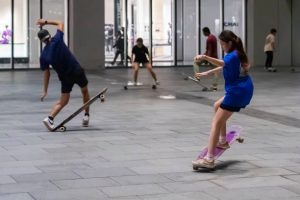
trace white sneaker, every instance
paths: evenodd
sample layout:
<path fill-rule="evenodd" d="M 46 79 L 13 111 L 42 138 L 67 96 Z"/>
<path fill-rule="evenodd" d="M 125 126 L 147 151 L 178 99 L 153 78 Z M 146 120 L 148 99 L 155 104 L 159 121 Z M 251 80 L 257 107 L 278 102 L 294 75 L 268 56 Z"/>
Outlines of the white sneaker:
<path fill-rule="evenodd" d="M 155 85 L 160 85 L 160 82 L 159 81 L 155 81 Z"/>
<path fill-rule="evenodd" d="M 54 127 L 54 120 L 52 120 L 48 117 L 46 117 L 43 121 L 44 124 L 49 131 L 53 131 L 52 130 Z"/>
<path fill-rule="evenodd" d="M 84 115 L 82 122 L 82 126 L 84 127 L 88 127 L 89 125 L 89 115 Z"/>

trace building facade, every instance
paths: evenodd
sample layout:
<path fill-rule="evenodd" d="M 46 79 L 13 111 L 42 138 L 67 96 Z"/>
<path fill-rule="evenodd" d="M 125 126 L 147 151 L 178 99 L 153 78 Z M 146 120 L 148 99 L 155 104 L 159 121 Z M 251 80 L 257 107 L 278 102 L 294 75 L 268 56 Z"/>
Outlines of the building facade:
<path fill-rule="evenodd" d="M 151 60 L 155 66 L 174 66 L 191 65 L 194 56 L 205 51 L 205 38 L 202 34 L 202 27 L 209 27 L 213 35 L 217 35 L 223 30 L 228 29 L 233 31 L 243 39 L 250 58 L 253 64 L 259 66 L 264 64 L 265 56 L 263 50 L 265 37 L 271 28 L 276 28 L 278 31 L 274 65 L 300 65 L 300 42 L 296 38 L 300 33 L 299 23 L 300 17 L 300 2 L 296 0 L 105 0 L 101 1 L 97 0 L 0 0 L 0 69 L 39 68 L 39 57 L 42 47 L 36 35 L 39 29 L 35 24 L 37 18 L 58 19 L 66 23 L 65 40 L 85 68 L 96 69 L 101 69 L 113 67 L 128 67 L 129 63 L 125 59 L 127 55 L 131 55 L 131 49 L 138 37 L 142 37 L 151 54 Z M 114 45 L 120 32 L 124 46 L 124 59 L 122 63 L 120 55 L 113 65 L 112 62 L 116 52 Z M 55 28 L 48 27 L 51 33 L 55 35 Z M 219 48 L 219 58 L 224 54 Z"/>

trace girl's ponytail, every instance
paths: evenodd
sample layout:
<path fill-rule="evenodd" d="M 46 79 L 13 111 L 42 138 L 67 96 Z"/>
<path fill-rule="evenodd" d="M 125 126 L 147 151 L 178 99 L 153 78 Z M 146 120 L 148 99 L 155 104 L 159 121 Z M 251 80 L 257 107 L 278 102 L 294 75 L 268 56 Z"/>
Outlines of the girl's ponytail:
<path fill-rule="evenodd" d="M 248 64 L 248 58 L 244 49 L 244 47 L 242 41 L 240 37 L 237 37 L 236 40 L 236 50 L 238 51 L 240 62 L 243 64 Z"/>

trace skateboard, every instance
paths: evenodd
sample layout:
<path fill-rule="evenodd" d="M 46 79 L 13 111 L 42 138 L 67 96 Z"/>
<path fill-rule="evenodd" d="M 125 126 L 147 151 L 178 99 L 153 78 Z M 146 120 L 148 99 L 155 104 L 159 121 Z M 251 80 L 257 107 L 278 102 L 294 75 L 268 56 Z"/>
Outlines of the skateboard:
<path fill-rule="evenodd" d="M 190 80 L 194 82 L 200 86 L 202 87 L 202 91 L 211 91 L 207 86 L 202 83 L 201 82 L 200 80 L 196 79 L 196 78 L 186 74 L 182 72 L 180 73 L 184 76 L 186 77 L 183 79 L 187 81 Z"/>
<path fill-rule="evenodd" d="M 144 86 L 149 86 L 147 85 L 142 84 L 144 83 L 138 82 L 136 83 L 138 84 L 134 84 L 134 82 L 130 81 L 128 81 L 124 86 L 124 90 L 128 90 L 130 88 L 136 88 Z M 157 85 L 153 83 L 154 84 L 150 85 L 154 91 L 155 90 L 157 89 Z"/>
<path fill-rule="evenodd" d="M 277 69 L 272 67 L 270 68 L 265 69 L 269 72 L 277 72 Z"/>
<path fill-rule="evenodd" d="M 65 132 L 66 130 L 65 124 L 72 120 L 75 117 L 80 113 L 87 107 L 91 105 L 93 103 L 98 99 L 100 99 L 101 102 L 103 102 L 105 101 L 105 97 L 104 94 L 106 93 L 107 89 L 108 88 L 105 88 L 95 96 L 93 97 L 87 102 L 79 108 L 72 114 L 56 126 L 51 130 L 49 131 L 54 132 L 58 130 L 62 132 Z"/>
<path fill-rule="evenodd" d="M 240 126 L 235 126 L 237 125 L 230 127 L 229 130 L 226 135 L 226 139 L 230 146 L 236 141 L 239 143 L 243 143 L 244 141 L 244 139 L 240 137 L 241 131 L 242 133 L 242 127 Z M 217 147 L 214 152 L 214 159 L 216 160 L 228 149 L 222 149 Z M 202 159 L 205 157 L 208 151 L 208 147 L 206 147 L 202 149 L 197 157 L 197 160 Z M 195 166 L 193 164 L 193 169 L 196 170 L 197 170 L 201 167 Z"/>

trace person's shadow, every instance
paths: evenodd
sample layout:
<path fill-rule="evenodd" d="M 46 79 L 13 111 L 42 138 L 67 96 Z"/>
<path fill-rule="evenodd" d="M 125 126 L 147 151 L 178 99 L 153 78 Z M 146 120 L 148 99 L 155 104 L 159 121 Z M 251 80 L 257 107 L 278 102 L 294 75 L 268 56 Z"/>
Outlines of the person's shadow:
<path fill-rule="evenodd" d="M 214 169 L 200 168 L 196 171 L 194 172 L 199 173 L 211 173 L 215 172 L 219 170 L 224 170 L 231 166 L 235 165 L 240 163 L 241 161 L 236 160 L 232 160 L 230 161 L 226 161 L 218 163 Z"/>

